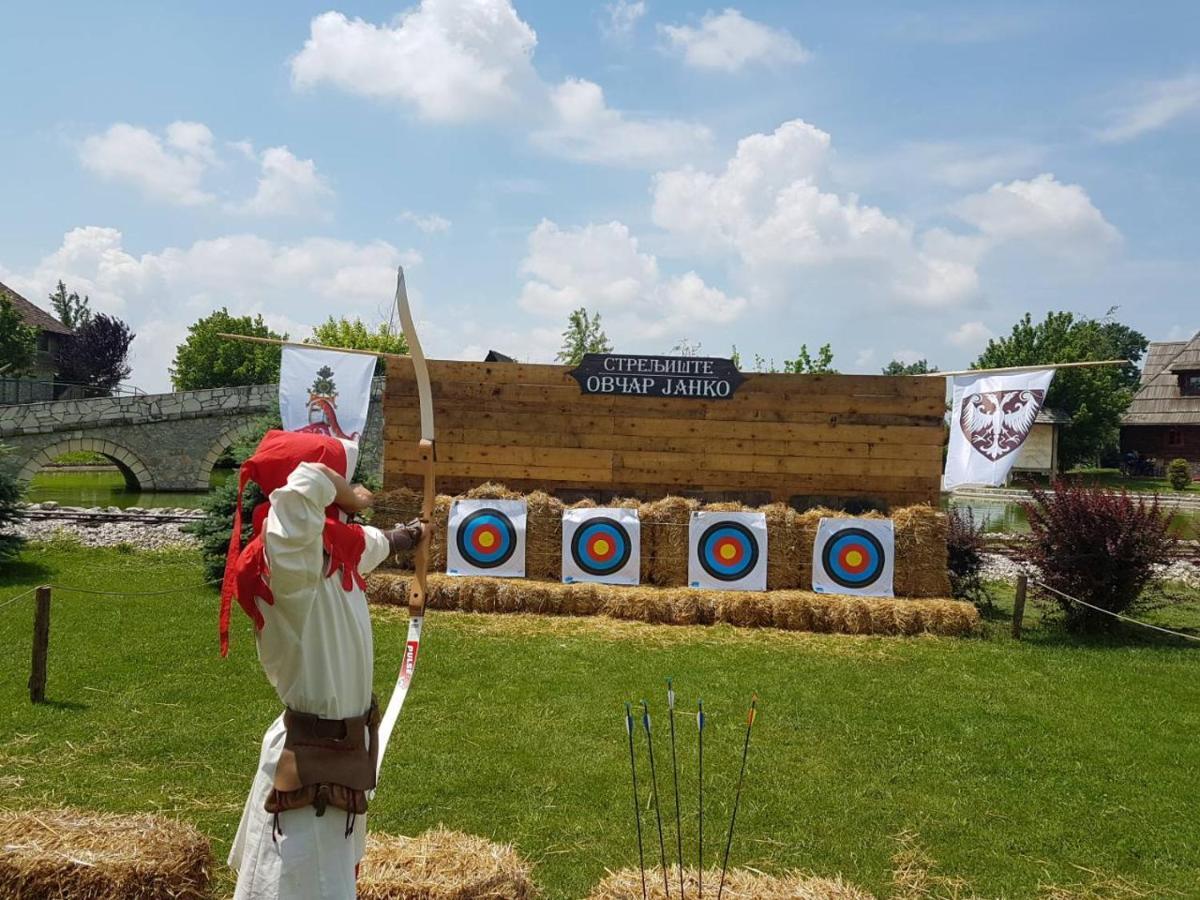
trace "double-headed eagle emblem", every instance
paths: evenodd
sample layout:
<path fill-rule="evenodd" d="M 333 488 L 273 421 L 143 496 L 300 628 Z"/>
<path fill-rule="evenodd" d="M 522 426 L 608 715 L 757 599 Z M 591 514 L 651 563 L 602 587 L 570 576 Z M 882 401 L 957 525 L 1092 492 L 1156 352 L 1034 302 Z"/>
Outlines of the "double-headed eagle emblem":
<path fill-rule="evenodd" d="M 1033 389 L 983 392 L 966 395 L 963 399 L 959 419 L 960 427 L 970 443 L 977 451 L 989 459 L 995 461 L 1018 449 L 1024 441 L 1034 423 L 1043 403 L 1045 391 Z"/>

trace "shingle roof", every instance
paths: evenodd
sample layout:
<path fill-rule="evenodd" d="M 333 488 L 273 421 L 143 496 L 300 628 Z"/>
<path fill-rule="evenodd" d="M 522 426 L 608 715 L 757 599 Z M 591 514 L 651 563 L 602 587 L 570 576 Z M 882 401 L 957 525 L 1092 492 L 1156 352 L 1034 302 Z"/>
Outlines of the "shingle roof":
<path fill-rule="evenodd" d="M 1122 421 L 1124 425 L 1200 425 L 1200 396 L 1182 396 L 1179 387 L 1178 372 L 1200 371 L 1200 331 L 1188 341 L 1160 342 L 1150 343 L 1142 374 L 1141 385 Z"/>
<path fill-rule="evenodd" d="M 25 323 L 36 328 L 40 331 L 45 331 L 67 335 L 73 334 L 71 330 L 49 313 L 32 303 L 16 292 L 0 282 L 0 294 L 9 298 Z"/>

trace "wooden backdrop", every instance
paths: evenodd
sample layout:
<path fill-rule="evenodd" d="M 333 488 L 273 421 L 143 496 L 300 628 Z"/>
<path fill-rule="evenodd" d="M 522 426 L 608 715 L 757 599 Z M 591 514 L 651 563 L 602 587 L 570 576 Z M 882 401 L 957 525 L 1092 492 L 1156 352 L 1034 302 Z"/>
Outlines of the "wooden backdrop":
<path fill-rule="evenodd" d="M 523 491 L 541 489 L 564 497 L 630 495 L 646 498 L 678 493 L 758 503 L 776 499 L 804 507 L 824 502 L 849 501 L 849 505 L 896 505 L 938 501 L 942 463 L 944 380 L 940 378 L 833 375 L 749 374 L 730 400 L 657 399 L 582 395 L 567 366 L 429 361 L 434 396 L 438 490 L 454 494 L 489 480 Z M 415 472 L 420 415 L 411 361 L 389 360 L 385 406 L 385 488 L 421 487 Z"/>

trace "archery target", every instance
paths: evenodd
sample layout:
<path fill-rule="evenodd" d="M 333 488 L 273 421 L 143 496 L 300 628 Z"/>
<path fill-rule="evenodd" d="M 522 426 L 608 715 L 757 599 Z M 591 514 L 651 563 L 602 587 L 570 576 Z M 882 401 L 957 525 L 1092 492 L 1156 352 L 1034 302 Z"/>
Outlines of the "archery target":
<path fill-rule="evenodd" d="M 564 583 L 591 582 L 625 585 L 638 585 L 640 570 L 640 522 L 636 509 L 612 508 L 567 509 L 563 514 L 562 579 Z"/>
<path fill-rule="evenodd" d="M 449 518 L 447 557 L 447 573 L 451 575 L 488 575 L 498 577 L 525 577 L 525 541 L 527 506 L 523 500 L 456 500 L 452 506 Z"/>
<path fill-rule="evenodd" d="M 762 591 L 766 590 L 767 554 L 767 534 L 765 514 L 756 512 L 700 511 L 692 514 L 689 541 L 689 585 L 693 587 L 734 590 Z"/>
<path fill-rule="evenodd" d="M 894 555 L 894 528 L 892 520 L 856 518 L 822 518 L 819 523 L 814 547 L 812 588 L 815 592 L 869 596 L 893 596 Z"/>

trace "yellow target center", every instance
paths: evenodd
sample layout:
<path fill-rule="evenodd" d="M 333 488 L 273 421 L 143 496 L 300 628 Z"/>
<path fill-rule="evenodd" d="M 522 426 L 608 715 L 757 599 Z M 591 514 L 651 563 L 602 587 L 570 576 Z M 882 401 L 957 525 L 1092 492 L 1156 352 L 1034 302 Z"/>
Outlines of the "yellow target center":
<path fill-rule="evenodd" d="M 486 549 L 492 547 L 495 542 L 495 535 L 484 531 L 479 537 L 479 544 Z"/>
<path fill-rule="evenodd" d="M 600 539 L 595 542 L 594 547 L 596 553 L 600 555 L 608 554 L 609 548 L 609 544 L 606 540 Z"/>
<path fill-rule="evenodd" d="M 736 550 L 732 545 L 726 544 L 719 549 L 719 555 L 725 560 L 732 560 L 736 554 Z"/>
<path fill-rule="evenodd" d="M 856 550 L 852 550 L 847 553 L 846 559 L 847 564 L 853 567 L 857 567 L 862 563 L 863 559 L 862 553 Z"/>

